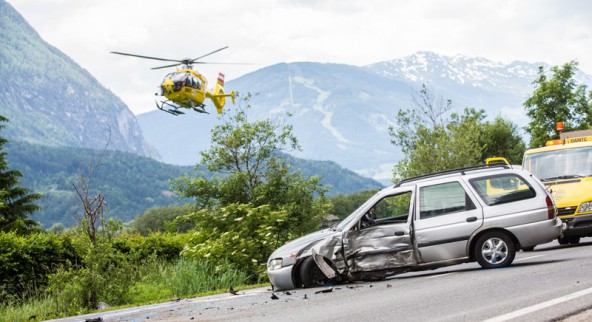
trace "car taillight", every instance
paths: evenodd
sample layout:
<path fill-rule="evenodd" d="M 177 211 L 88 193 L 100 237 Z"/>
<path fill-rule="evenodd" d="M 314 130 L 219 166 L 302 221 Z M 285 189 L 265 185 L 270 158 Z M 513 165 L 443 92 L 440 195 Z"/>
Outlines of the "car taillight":
<path fill-rule="evenodd" d="M 548 219 L 555 219 L 556 215 L 556 209 L 550 196 L 547 196 L 546 199 L 547 206 L 548 212 Z"/>

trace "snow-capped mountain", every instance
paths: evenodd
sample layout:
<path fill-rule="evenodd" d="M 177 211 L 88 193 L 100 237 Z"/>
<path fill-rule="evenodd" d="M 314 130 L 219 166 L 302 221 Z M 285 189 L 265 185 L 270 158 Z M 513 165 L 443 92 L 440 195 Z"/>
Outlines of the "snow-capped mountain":
<path fill-rule="evenodd" d="M 302 151 L 292 153 L 298 157 L 317 160 L 331 160 L 360 174 L 385 182 L 390 181 L 392 166 L 402 157 L 400 151 L 391 144 L 388 128 L 396 125 L 395 118 L 399 109 L 412 108 L 411 100 L 423 83 L 445 99 L 451 99 L 455 110 L 460 111 L 466 107 L 485 109 L 490 118 L 501 115 L 523 126 L 527 121 L 522 104 L 534 88 L 532 82 L 536 79 L 539 66 L 550 67 L 542 63 L 513 62 L 505 64 L 481 58 L 461 56 L 443 56 L 430 52 L 419 52 L 410 56 L 361 67 L 337 64 L 326 64 L 305 62 L 273 65 L 259 70 L 227 83 L 225 87 L 240 92 L 257 94 L 251 101 L 253 117 L 258 118 L 281 116 L 288 112 L 293 116 L 285 121 L 293 124 L 295 133 L 302 147 Z M 177 164 L 195 164 L 200 161 L 198 152 L 208 148 L 211 128 L 222 121 L 201 115 L 188 115 L 174 117 L 155 111 L 137 116 L 145 137 L 155 147 L 166 162 Z M 592 84 L 592 77 L 581 73 L 577 79 L 587 84 Z"/>

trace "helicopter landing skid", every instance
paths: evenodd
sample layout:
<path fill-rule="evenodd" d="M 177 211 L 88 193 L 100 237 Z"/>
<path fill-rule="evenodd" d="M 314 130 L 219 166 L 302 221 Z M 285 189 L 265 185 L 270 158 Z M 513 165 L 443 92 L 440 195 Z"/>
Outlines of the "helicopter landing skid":
<path fill-rule="evenodd" d="M 156 104 L 157 108 L 163 111 L 176 116 L 181 114 L 185 114 L 185 113 L 179 110 L 179 109 L 180 108 L 175 105 L 171 104 L 166 101 L 162 101 L 160 105 L 158 101 L 156 101 Z M 166 108 L 166 107 L 170 107 L 171 108 Z"/>
<path fill-rule="evenodd" d="M 205 109 L 205 105 L 203 104 L 194 105 L 192 101 L 190 100 L 188 100 L 189 106 L 195 111 L 199 113 L 202 113 L 209 114 Z"/>

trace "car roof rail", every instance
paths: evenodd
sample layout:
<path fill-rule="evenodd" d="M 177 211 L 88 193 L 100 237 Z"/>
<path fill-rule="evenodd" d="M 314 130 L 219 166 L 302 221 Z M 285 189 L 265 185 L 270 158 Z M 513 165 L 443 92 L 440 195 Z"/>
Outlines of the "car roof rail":
<path fill-rule="evenodd" d="M 491 163 L 489 164 L 483 164 L 453 169 L 441 171 L 429 174 L 412 177 L 403 179 L 397 183 L 394 187 L 398 187 L 405 183 L 440 176 L 442 175 L 459 173 L 462 175 L 465 175 L 467 171 L 472 171 L 485 169 L 500 168 L 508 169 L 512 168 L 510 165 L 501 163 Z"/>

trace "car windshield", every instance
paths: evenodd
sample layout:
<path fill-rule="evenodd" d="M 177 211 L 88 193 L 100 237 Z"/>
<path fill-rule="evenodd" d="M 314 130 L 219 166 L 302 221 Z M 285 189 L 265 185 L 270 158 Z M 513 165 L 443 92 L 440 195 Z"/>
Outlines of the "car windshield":
<path fill-rule="evenodd" d="M 527 155 L 525 155 L 523 167 L 528 170 L 536 176 L 542 181 L 546 181 L 562 179 L 571 179 L 592 176 L 592 147 L 584 147 L 582 148 L 577 148 L 561 150 L 557 150 Z"/>
<path fill-rule="evenodd" d="M 375 203 L 376 201 L 376 196 L 380 193 L 376 194 L 361 205 L 355 210 L 347 217 L 338 224 L 332 228 L 335 230 L 339 230 L 340 231 L 344 229 L 349 223 L 356 219 L 358 214 L 364 209 L 368 207 L 366 206 L 371 203 Z"/>

